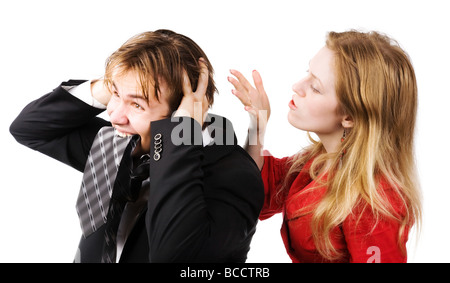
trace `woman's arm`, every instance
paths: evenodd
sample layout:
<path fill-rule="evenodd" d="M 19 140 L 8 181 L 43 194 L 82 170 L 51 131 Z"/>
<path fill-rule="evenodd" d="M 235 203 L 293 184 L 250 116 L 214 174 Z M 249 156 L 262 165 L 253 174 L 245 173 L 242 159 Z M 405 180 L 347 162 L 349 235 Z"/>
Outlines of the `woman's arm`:
<path fill-rule="evenodd" d="M 255 86 L 254 88 L 243 75 L 238 71 L 234 70 L 230 70 L 231 74 L 237 78 L 228 77 L 228 81 L 236 88 L 232 92 L 241 102 L 245 106 L 245 110 L 250 114 L 250 124 L 247 137 L 244 148 L 257 164 L 259 169 L 261 170 L 264 164 L 264 156 L 263 154 L 265 130 L 270 116 L 270 105 L 267 94 L 264 89 L 262 79 L 258 71 L 254 70 L 252 75 Z"/>

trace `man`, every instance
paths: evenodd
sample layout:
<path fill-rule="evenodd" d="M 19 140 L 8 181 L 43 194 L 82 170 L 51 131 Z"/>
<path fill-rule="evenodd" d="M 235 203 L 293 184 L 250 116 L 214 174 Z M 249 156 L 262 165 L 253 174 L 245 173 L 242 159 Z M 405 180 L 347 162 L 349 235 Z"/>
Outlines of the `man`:
<path fill-rule="evenodd" d="M 197 44 L 187 37 L 168 30 L 141 33 L 130 39 L 108 58 L 104 78 L 100 80 L 65 82 L 51 92 L 27 105 L 11 125 L 10 131 L 17 141 L 84 172 L 77 208 L 83 232 L 74 262 L 245 262 L 264 197 L 263 186 L 257 166 L 244 150 L 238 145 L 230 122 L 221 116 L 207 114 L 216 90 L 212 76 L 213 70 L 206 55 Z M 96 116 L 106 109 L 111 120 L 106 121 Z"/>

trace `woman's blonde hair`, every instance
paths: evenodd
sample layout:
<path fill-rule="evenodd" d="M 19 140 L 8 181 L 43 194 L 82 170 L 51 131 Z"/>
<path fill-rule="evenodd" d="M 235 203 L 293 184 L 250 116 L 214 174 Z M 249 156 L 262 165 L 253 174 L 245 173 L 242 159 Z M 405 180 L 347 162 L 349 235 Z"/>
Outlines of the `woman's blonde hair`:
<path fill-rule="evenodd" d="M 312 207 L 304 208 L 296 212 L 294 219 L 312 213 L 312 228 L 315 245 L 323 256 L 331 260 L 345 256 L 342 252 L 334 248 L 331 239 L 331 230 L 342 224 L 345 219 L 354 212 L 356 206 L 361 206 L 365 209 L 371 209 L 377 220 L 381 218 L 396 220 L 400 226 L 398 241 L 400 249 L 406 253 L 405 249 L 399 242 L 413 224 L 419 225 L 421 217 L 421 201 L 414 154 L 414 140 L 417 105 L 417 88 L 415 74 L 409 57 L 394 40 L 377 32 L 367 32 L 350 31 L 340 33 L 328 32 L 326 46 L 334 52 L 335 59 L 336 93 L 339 103 L 338 111 L 350 116 L 355 125 L 348 132 L 337 153 L 326 153 L 322 143 L 311 138 L 312 144 L 294 157 L 285 182 L 279 192 L 281 196 L 287 194 L 293 176 L 297 175 L 308 160 L 315 158 L 309 171 L 312 178 L 318 178 L 317 174 L 327 161 L 331 161 L 331 165 L 325 185 L 327 189 L 323 198 Z M 395 198 L 399 200 L 402 207 L 402 213 L 396 211 L 382 189 L 380 182 L 386 183 L 395 193 Z"/>

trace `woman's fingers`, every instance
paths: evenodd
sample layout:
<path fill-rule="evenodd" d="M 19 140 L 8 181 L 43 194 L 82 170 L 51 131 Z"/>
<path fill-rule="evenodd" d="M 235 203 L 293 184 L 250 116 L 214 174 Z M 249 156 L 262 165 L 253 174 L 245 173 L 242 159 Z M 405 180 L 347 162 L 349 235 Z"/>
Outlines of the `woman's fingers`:
<path fill-rule="evenodd" d="M 232 83 L 235 88 L 236 89 L 231 92 L 246 106 L 251 106 L 253 103 L 252 98 L 254 99 L 258 97 L 254 95 L 255 89 L 243 75 L 239 71 L 232 69 L 231 68 L 230 73 L 236 77 L 238 79 L 236 79 L 232 77 L 228 77 L 229 82 Z"/>
<path fill-rule="evenodd" d="M 241 86 L 240 82 L 235 79 L 231 77 L 228 77 L 228 81 L 236 88 L 232 90 L 232 93 L 240 100 L 242 104 L 248 106 L 252 104 L 251 100 L 247 93 L 249 93 Z"/>
<path fill-rule="evenodd" d="M 235 70 L 230 70 L 230 73 L 237 78 L 228 77 L 228 81 L 236 88 L 231 91 L 241 102 L 245 106 L 244 109 L 249 113 L 250 119 L 250 128 L 253 129 L 264 131 L 270 115 L 270 106 L 268 98 L 263 85 L 262 79 L 258 71 L 254 70 L 252 76 L 255 86 L 254 88 L 241 73 Z"/>
<path fill-rule="evenodd" d="M 230 73 L 233 75 L 238 79 L 241 85 L 246 91 L 250 91 L 253 88 L 249 81 L 238 71 L 231 68 Z"/>
<path fill-rule="evenodd" d="M 265 92 L 263 84 L 262 79 L 258 71 L 254 70 L 252 73 L 253 80 L 256 88 L 259 93 L 265 95 Z"/>
<path fill-rule="evenodd" d="M 267 117 L 267 120 L 270 116 L 270 111 L 271 113 L 269 99 L 263 85 L 263 82 L 261 76 L 258 71 L 254 70 L 252 73 L 253 78 L 256 89 L 259 95 L 259 105 L 260 109 L 267 111 L 266 113 Z"/>
<path fill-rule="evenodd" d="M 229 82 L 234 86 L 237 91 L 243 94 L 248 92 L 248 89 L 244 87 L 241 81 L 237 76 L 238 80 L 237 80 L 234 78 L 229 76 L 228 79 Z"/>

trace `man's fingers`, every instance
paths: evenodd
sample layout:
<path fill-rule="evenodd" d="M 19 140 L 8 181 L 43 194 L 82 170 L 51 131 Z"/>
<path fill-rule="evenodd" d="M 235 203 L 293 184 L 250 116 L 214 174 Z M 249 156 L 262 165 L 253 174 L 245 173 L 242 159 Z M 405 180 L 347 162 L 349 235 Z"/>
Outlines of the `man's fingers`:
<path fill-rule="evenodd" d="M 192 93 L 192 89 L 190 81 L 188 76 L 186 70 L 183 70 L 183 91 L 184 95 L 188 95 Z"/>
<path fill-rule="evenodd" d="M 203 58 L 201 58 L 200 57 L 199 62 L 201 69 L 198 82 L 197 88 L 195 92 L 195 93 L 199 93 L 203 95 L 205 94 L 207 89 L 209 77 L 209 72 L 206 64 Z"/>

